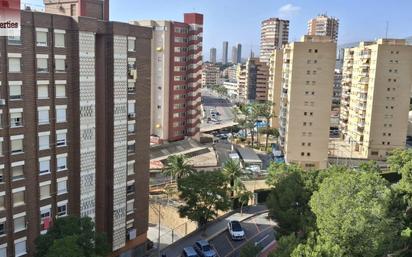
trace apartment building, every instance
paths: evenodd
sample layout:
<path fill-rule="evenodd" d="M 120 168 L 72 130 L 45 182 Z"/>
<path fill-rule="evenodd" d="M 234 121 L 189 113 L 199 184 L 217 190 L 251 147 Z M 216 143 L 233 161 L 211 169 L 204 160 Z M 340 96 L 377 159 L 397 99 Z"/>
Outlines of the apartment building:
<path fill-rule="evenodd" d="M 114 256 L 129 251 L 134 254 L 143 253 L 145 248 L 148 214 L 149 121 L 150 117 L 150 50 L 151 30 L 145 28 L 122 23 L 103 21 L 105 9 L 95 12 L 88 4 L 86 10 L 75 0 L 66 12 L 72 7 L 86 17 L 71 17 L 47 13 L 21 11 L 22 28 L 20 37 L 0 37 L 0 89 L 1 117 L 0 140 L 1 144 L 0 171 L 0 256 L 33 256 L 35 251 L 34 240 L 52 226 L 55 219 L 68 215 L 89 216 L 96 222 L 96 230 L 107 234 Z M 67 6 L 56 8 L 51 1 L 46 1 L 46 10 L 61 10 Z M 98 6 L 102 1 L 94 1 Z"/>
<path fill-rule="evenodd" d="M 342 103 L 346 103 L 342 110 L 341 125 L 346 130 L 342 130 L 344 138 L 351 150 L 363 158 L 374 159 L 385 159 L 392 149 L 405 147 L 407 130 L 410 93 L 412 82 L 412 46 L 407 44 L 404 39 L 380 39 L 375 42 L 362 42 L 356 47 L 345 50 Z"/>
<path fill-rule="evenodd" d="M 269 63 L 270 56 L 274 50 L 282 47 L 283 45 L 288 43 L 289 37 L 289 21 L 276 18 L 272 18 L 262 21 L 261 26 L 261 32 L 260 55 L 260 61 L 264 62 Z"/>
<path fill-rule="evenodd" d="M 341 135 L 344 138 L 348 133 L 348 129 L 349 107 L 351 90 L 352 80 L 353 67 L 354 63 L 354 49 L 348 48 L 344 50 L 344 55 L 345 57 L 343 62 L 342 71 L 341 89 L 340 116 L 339 127 Z M 363 43 L 366 44 L 366 42 Z"/>
<path fill-rule="evenodd" d="M 224 41 L 222 44 L 222 64 L 224 65 L 228 63 L 228 41 Z"/>
<path fill-rule="evenodd" d="M 246 64 L 240 64 L 237 66 L 236 75 L 236 79 L 238 86 L 238 96 L 239 102 L 243 103 L 247 103 L 248 87 L 248 80 L 246 74 Z"/>
<path fill-rule="evenodd" d="M 210 63 L 211 63 L 215 64 L 216 62 L 216 48 L 210 48 L 210 54 L 209 59 Z"/>
<path fill-rule="evenodd" d="M 227 81 L 232 82 L 236 82 L 237 80 L 237 69 L 238 65 L 232 65 L 226 68 L 222 71 L 222 78 Z"/>
<path fill-rule="evenodd" d="M 334 40 L 336 43 L 338 38 L 339 20 L 336 18 L 328 16 L 326 14 L 322 14 L 308 21 L 308 35 L 316 36 L 328 36 Z"/>
<path fill-rule="evenodd" d="M 280 134 L 281 142 L 284 147 L 285 157 L 287 163 L 294 163 L 306 168 L 325 168 L 327 165 L 331 101 L 333 89 L 334 71 L 336 55 L 336 44 L 329 37 L 319 36 L 310 36 L 306 35 L 298 42 L 294 42 L 285 46 L 283 50 L 282 84 L 280 118 Z"/>
<path fill-rule="evenodd" d="M 202 77 L 202 51 L 203 15 L 196 13 L 186 13 L 184 16 L 184 22 L 170 21 L 131 21 L 132 24 L 148 27 L 153 30 L 153 35 L 151 55 L 152 82 L 151 89 L 152 100 L 151 109 L 151 134 L 158 136 L 161 140 L 174 141 L 181 140 L 187 137 L 196 137 L 199 133 L 201 96 L 200 93 Z"/>
<path fill-rule="evenodd" d="M 269 68 L 268 87 L 267 100 L 273 104 L 273 116 L 271 120 L 271 127 L 275 128 L 279 128 L 279 120 L 281 101 L 282 83 L 283 51 L 282 49 L 275 49 L 270 57 Z"/>
<path fill-rule="evenodd" d="M 202 87 L 212 86 L 221 84 L 221 76 L 220 67 L 214 64 L 210 63 L 205 63 L 204 65 L 203 63 L 202 74 Z"/>
<path fill-rule="evenodd" d="M 247 98 L 246 98 L 248 102 L 259 101 L 266 101 L 268 92 L 268 80 L 269 72 L 268 65 L 257 58 L 249 58 L 245 65 L 246 87 Z"/>

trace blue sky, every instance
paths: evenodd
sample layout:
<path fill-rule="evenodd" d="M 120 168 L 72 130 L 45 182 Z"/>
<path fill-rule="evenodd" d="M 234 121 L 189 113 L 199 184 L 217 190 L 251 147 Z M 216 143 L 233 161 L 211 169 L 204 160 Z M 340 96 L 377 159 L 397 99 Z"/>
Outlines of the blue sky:
<path fill-rule="evenodd" d="M 390 22 L 388 37 L 402 37 L 412 36 L 412 0 L 306 0 L 294 1 L 272 0 L 111 0 L 110 7 L 110 14 L 111 20 L 124 21 L 142 19 L 150 19 L 183 20 L 183 12 L 196 12 L 203 13 L 205 17 L 204 34 L 204 54 L 207 59 L 210 47 L 217 47 L 219 60 L 221 56 L 222 41 L 229 40 L 229 56 L 231 47 L 239 41 L 243 46 L 243 57 L 247 56 L 251 48 L 257 53 L 259 48 L 260 32 L 260 21 L 270 17 L 278 17 L 290 19 L 290 40 L 297 40 L 306 32 L 308 20 L 320 13 L 325 13 L 340 19 L 339 44 L 363 40 L 373 39 L 385 36 L 386 21 Z M 36 5 L 41 5 L 43 0 L 22 0 L 22 2 L 34 3 Z"/>

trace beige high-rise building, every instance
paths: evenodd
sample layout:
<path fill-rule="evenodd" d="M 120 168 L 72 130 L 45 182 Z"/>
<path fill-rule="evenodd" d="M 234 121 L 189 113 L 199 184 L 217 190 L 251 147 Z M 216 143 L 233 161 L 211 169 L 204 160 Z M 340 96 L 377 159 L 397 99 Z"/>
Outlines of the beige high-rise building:
<path fill-rule="evenodd" d="M 311 36 L 305 35 L 300 42 L 296 42 L 286 45 L 283 51 L 282 83 L 280 121 L 280 134 L 284 149 L 286 163 L 294 163 L 306 168 L 325 168 L 327 165 L 331 101 L 333 89 L 334 73 L 336 54 L 336 44 L 329 37 L 321 36 Z"/>
<path fill-rule="evenodd" d="M 344 74 L 350 74 L 346 87 L 350 87 L 349 99 L 345 95 L 345 99 L 349 100 L 349 106 L 347 122 L 347 129 L 344 133 L 344 137 L 351 150 L 363 158 L 374 159 L 385 159 L 389 152 L 396 148 L 404 148 L 407 133 L 410 92 L 412 83 L 412 46 L 407 44 L 404 39 L 380 39 L 375 42 L 361 42 L 359 46 L 345 51 L 345 62 Z M 340 124 L 345 124 L 344 116 Z M 348 63 L 353 63 L 352 68 Z"/>
<path fill-rule="evenodd" d="M 238 86 L 238 98 L 240 102 L 245 103 L 247 102 L 247 78 L 246 73 L 247 75 L 246 68 L 246 64 L 239 64 L 237 67 L 236 75 Z"/>
<path fill-rule="evenodd" d="M 274 50 L 282 47 L 283 45 L 288 43 L 289 33 L 289 21 L 276 18 L 271 18 L 266 20 L 262 21 L 261 28 L 261 32 L 260 55 L 260 61 L 268 63 L 271 55 Z"/>
<path fill-rule="evenodd" d="M 221 74 L 219 66 L 215 65 L 217 64 L 208 63 L 204 63 L 202 69 L 202 87 L 220 85 L 222 82 L 220 78 L 221 77 L 220 74 Z"/>
<path fill-rule="evenodd" d="M 315 36 L 313 35 L 322 36 L 328 36 L 332 38 L 336 43 L 338 38 L 339 20 L 336 18 L 327 16 L 326 14 L 322 14 L 308 21 L 308 35 L 310 35 Z"/>
<path fill-rule="evenodd" d="M 270 58 L 269 71 L 268 85 L 268 89 L 267 100 L 273 104 L 273 117 L 270 125 L 275 128 L 279 128 L 279 120 L 281 101 L 282 81 L 283 53 L 283 49 L 274 50 Z"/>

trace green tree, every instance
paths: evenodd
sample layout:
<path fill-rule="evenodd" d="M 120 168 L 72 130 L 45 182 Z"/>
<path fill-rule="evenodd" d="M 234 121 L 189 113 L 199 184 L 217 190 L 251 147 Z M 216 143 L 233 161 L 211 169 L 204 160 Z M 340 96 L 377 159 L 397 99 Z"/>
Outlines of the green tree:
<path fill-rule="evenodd" d="M 257 257 L 259 254 L 261 250 L 262 249 L 258 246 L 256 246 L 251 242 L 247 243 L 240 249 L 240 257 Z"/>
<path fill-rule="evenodd" d="M 399 226 L 392 217 L 390 208 L 393 195 L 385 180 L 377 174 L 371 173 L 348 172 L 333 174 L 323 180 L 318 191 L 313 193 L 310 203 L 311 208 L 316 217 L 316 223 L 320 239 L 315 245 L 323 245 L 326 250 L 336 246 L 342 251 L 343 256 L 355 256 L 370 257 L 383 256 L 390 253 L 395 246 L 395 242 L 399 231 Z M 323 255 L 293 255 L 296 256 L 325 256 Z M 334 250 L 332 256 L 341 256 Z"/>
<path fill-rule="evenodd" d="M 237 191 L 235 186 L 240 186 L 243 184 L 241 180 L 241 177 L 243 173 L 242 169 L 238 160 L 228 159 L 224 164 L 223 168 L 222 170 L 223 174 L 229 182 L 231 197 L 233 197 L 235 192 L 236 191 Z"/>
<path fill-rule="evenodd" d="M 249 200 L 252 199 L 253 195 L 254 194 L 250 191 L 244 190 L 246 191 L 243 191 L 239 194 L 239 198 L 238 198 L 241 205 L 241 216 L 243 213 L 243 207 L 248 204 Z"/>
<path fill-rule="evenodd" d="M 189 163 L 187 158 L 183 155 L 172 155 L 167 158 L 166 165 L 164 169 L 163 168 L 163 172 L 166 176 L 170 176 L 178 180 L 184 177 L 189 175 L 195 171 L 192 165 Z"/>
<path fill-rule="evenodd" d="M 268 256 L 270 257 L 290 257 L 295 248 L 298 246 L 301 241 L 293 232 L 292 234 L 283 236 L 278 240 L 276 249 Z"/>
<path fill-rule="evenodd" d="M 47 232 L 47 233 L 38 237 L 35 242 L 36 246 L 36 256 L 39 257 L 69 257 L 73 256 L 96 257 L 102 257 L 107 255 L 110 251 L 110 249 L 105 236 L 95 231 L 93 222 L 90 218 L 86 217 L 79 218 L 74 216 L 67 216 L 56 220 L 51 228 Z"/>
<path fill-rule="evenodd" d="M 215 171 L 213 172 L 203 172 L 193 173 L 188 176 L 181 179 L 178 185 L 178 190 L 180 193 L 180 198 L 186 203 L 181 206 L 180 205 L 178 210 L 181 217 L 186 217 L 189 219 L 198 223 L 199 227 L 203 227 L 208 221 L 217 217 L 219 211 L 225 211 L 229 209 L 230 205 L 230 200 L 228 196 L 227 180 L 221 171 Z"/>
<path fill-rule="evenodd" d="M 346 256 L 341 248 L 337 245 L 327 241 L 323 240 L 320 236 L 315 234 L 316 233 L 311 233 L 305 243 L 301 243 L 295 248 L 290 256 L 293 257 L 342 257 Z"/>
<path fill-rule="evenodd" d="M 369 172 L 380 173 L 381 171 L 381 169 L 379 165 L 376 161 L 372 160 L 371 160 L 367 162 L 362 162 L 359 166 L 358 170 L 362 172 Z"/>
<path fill-rule="evenodd" d="M 269 136 L 270 128 L 270 120 L 274 117 L 273 110 L 273 106 L 272 102 L 268 101 L 261 103 L 255 105 L 255 111 L 257 116 L 262 118 L 265 120 L 266 124 L 266 131 L 265 148 L 267 152 Z M 274 130 L 273 133 L 276 133 L 277 130 Z"/>

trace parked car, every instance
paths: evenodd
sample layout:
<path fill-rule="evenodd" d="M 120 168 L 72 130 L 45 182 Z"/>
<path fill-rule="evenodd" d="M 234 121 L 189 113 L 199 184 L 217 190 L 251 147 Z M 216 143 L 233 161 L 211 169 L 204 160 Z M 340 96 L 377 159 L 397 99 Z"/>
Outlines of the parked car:
<path fill-rule="evenodd" d="M 216 253 L 210 245 L 208 241 L 204 240 L 200 240 L 195 243 L 194 248 L 198 254 L 202 257 L 215 257 L 217 256 Z"/>
<path fill-rule="evenodd" d="M 245 237 L 245 232 L 242 227 L 239 221 L 235 220 L 232 220 L 228 222 L 228 230 L 232 240 L 243 240 Z"/>
<path fill-rule="evenodd" d="M 199 257 L 199 256 L 193 247 L 185 247 L 182 252 L 181 257 Z"/>

